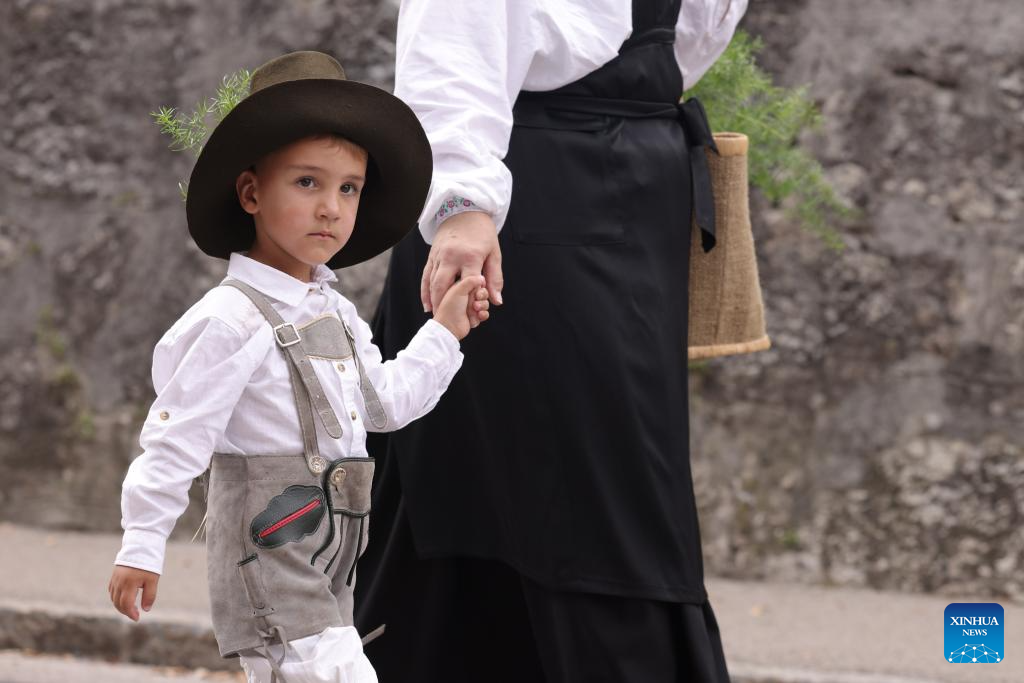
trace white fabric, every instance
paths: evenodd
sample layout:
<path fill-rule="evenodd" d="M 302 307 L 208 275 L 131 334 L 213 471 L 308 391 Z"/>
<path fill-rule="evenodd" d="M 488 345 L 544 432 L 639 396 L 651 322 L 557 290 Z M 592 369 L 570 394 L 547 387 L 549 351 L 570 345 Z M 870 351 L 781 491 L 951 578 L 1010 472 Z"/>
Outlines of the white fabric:
<path fill-rule="evenodd" d="M 466 197 L 492 216 L 499 231 L 504 223 L 511 195 L 512 178 L 502 161 L 506 154 L 512 126 L 512 106 L 520 90 L 548 91 L 576 81 L 612 60 L 632 30 L 632 0 L 488 0 L 485 7 L 476 0 L 402 0 L 397 33 L 395 94 L 409 104 L 423 124 L 434 153 L 434 175 L 419 227 L 424 238 L 430 244 L 438 228 L 436 214 L 443 200 L 452 195 Z M 695 84 L 727 46 L 747 5 L 747 0 L 683 0 L 676 29 L 675 54 L 687 88 Z"/>
<path fill-rule="evenodd" d="M 187 505 L 191 481 L 207 469 L 214 452 L 233 454 L 302 454 L 303 443 L 285 355 L 278 348 L 265 318 L 244 294 L 231 286 L 212 288 L 167 331 L 154 350 L 152 376 L 157 396 L 142 427 L 140 442 L 143 452 L 131 463 L 122 490 L 123 543 L 115 563 L 161 573 L 166 540 Z M 398 429 L 432 409 L 463 362 L 457 338 L 441 324 L 429 320 L 396 359 L 384 363 L 367 324 L 359 318 L 355 306 L 329 285 L 338 279 L 326 266 L 318 266 L 309 284 L 238 253 L 230 255 L 228 277 L 241 280 L 267 295 L 282 318 L 298 327 L 319 316 L 340 314 L 354 333 L 358 353 L 388 415 L 388 430 Z M 320 453 L 329 459 L 366 456 L 366 430 L 375 431 L 366 416 L 353 359 L 338 362 L 313 357 L 312 364 L 343 429 L 342 438 L 334 440 L 315 419 Z"/>
<path fill-rule="evenodd" d="M 287 656 L 280 668 L 288 683 L 377 683 L 378 679 L 372 666 L 364 654 L 359 636 L 353 627 L 331 627 L 318 634 L 290 641 Z M 240 663 L 249 683 L 271 683 L 271 666 L 264 656 L 251 651 L 240 653 Z M 277 659 L 281 659 L 282 645 L 270 645 L 270 654 Z"/>

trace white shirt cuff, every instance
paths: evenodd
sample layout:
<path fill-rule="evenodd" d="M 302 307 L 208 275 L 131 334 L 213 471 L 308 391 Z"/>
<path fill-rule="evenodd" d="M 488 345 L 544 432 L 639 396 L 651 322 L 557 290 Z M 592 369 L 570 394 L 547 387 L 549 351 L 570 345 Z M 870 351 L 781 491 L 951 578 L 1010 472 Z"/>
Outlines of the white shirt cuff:
<path fill-rule="evenodd" d="M 460 342 L 456 336 L 445 326 L 441 323 L 433 319 L 429 319 L 421 329 L 421 333 L 426 333 L 429 338 L 437 340 L 450 358 L 460 355 Z M 410 343 L 411 347 L 415 342 L 415 338 Z"/>
<path fill-rule="evenodd" d="M 161 533 L 144 529 L 131 529 L 125 531 L 121 549 L 115 559 L 115 564 L 162 574 L 167 540 Z"/>
<path fill-rule="evenodd" d="M 430 318 L 420 329 L 405 349 L 416 356 L 437 359 L 434 370 L 437 380 L 437 395 L 439 396 L 446 390 L 452 379 L 461 367 L 464 357 L 460 350 L 460 343 L 456 336 L 442 324 Z"/>

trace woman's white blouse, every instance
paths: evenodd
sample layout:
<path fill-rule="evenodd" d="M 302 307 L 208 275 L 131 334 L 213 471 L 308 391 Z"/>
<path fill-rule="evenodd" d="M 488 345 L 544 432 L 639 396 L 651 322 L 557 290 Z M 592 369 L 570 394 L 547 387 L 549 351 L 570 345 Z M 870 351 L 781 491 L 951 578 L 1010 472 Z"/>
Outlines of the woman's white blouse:
<path fill-rule="evenodd" d="M 244 454 L 302 454 L 303 443 L 285 355 L 278 348 L 266 319 L 242 292 L 232 287 L 215 287 L 168 329 L 153 351 L 152 379 L 157 395 L 142 428 L 140 444 L 144 452 L 133 461 L 122 486 L 123 543 L 115 563 L 161 573 L 166 540 L 187 505 L 191 481 L 207 469 L 213 453 Z M 325 265 L 315 269 L 312 282 L 303 282 L 236 252 L 230 256 L 227 276 L 245 282 L 266 295 L 283 319 L 299 327 L 319 316 L 337 315 L 352 329 L 358 354 L 387 414 L 389 430 L 398 429 L 429 411 L 436 403 L 463 362 L 458 340 L 441 324 L 429 320 L 396 359 L 384 363 L 367 324 L 359 318 L 355 306 L 328 284 L 338 279 Z M 366 431 L 375 431 L 370 423 L 364 423 L 365 409 L 353 360 L 310 359 L 344 432 L 340 439 L 331 438 L 315 419 L 320 454 L 329 459 L 366 456 Z"/>
<path fill-rule="evenodd" d="M 612 60 L 632 30 L 632 0 L 459 0 L 402 0 L 398 22 L 395 94 L 409 105 L 419 117 L 433 148 L 434 178 L 419 225 L 425 240 L 430 244 L 437 230 L 436 212 L 450 195 L 467 198 L 493 217 L 499 231 L 504 222 L 511 196 L 512 178 L 502 161 L 506 154 L 512 126 L 512 107 L 520 90 L 548 91 L 576 81 Z M 696 83 L 727 46 L 747 5 L 747 0 L 683 0 L 676 28 L 675 53 L 687 89 Z"/>

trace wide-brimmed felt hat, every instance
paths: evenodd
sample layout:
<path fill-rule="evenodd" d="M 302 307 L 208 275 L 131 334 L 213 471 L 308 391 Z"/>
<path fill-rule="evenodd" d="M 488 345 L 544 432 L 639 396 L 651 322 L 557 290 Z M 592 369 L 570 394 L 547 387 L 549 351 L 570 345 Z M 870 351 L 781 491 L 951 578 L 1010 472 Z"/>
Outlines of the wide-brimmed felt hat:
<path fill-rule="evenodd" d="M 288 144 L 312 135 L 337 134 L 363 147 L 369 154 L 366 182 L 362 190 L 354 230 L 347 244 L 326 264 L 333 269 L 360 263 L 392 247 L 415 226 L 428 192 L 432 170 L 431 149 L 422 127 L 411 109 L 394 95 L 373 86 L 348 80 L 341 65 L 327 54 L 310 51 L 289 53 L 268 62 L 253 72 L 249 94 L 221 120 L 204 146 L 192 172 L 188 186 L 186 209 L 189 232 L 204 254 L 227 259 L 232 252 L 248 250 L 256 236 L 253 218 L 241 208 L 235 189 L 237 176 L 265 155 Z"/>

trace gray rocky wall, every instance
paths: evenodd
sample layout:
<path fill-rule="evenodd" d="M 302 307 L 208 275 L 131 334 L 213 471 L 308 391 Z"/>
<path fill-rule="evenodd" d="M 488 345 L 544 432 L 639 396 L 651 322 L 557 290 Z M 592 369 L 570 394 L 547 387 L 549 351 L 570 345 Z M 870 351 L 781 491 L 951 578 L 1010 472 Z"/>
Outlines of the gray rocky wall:
<path fill-rule="evenodd" d="M 755 2 L 747 27 L 766 41 L 765 62 L 785 85 L 807 84 L 825 113 L 825 130 L 806 141 L 838 187 L 863 213 L 841 232 L 846 248 L 838 255 L 802 233 L 778 211 L 757 205 L 754 219 L 774 349 L 748 359 L 719 361 L 694 374 L 694 454 L 708 568 L 718 574 L 1014 597 L 1024 596 L 1024 218 L 1024 47 L 1024 7 L 1019 2 L 889 1 Z"/>
<path fill-rule="evenodd" d="M 213 93 L 222 76 L 295 49 L 321 49 L 336 55 L 353 78 L 391 89 L 397 5 L 370 0 L 337 2 L 208 2 L 201 0 L 6 0 L 0 4 L 0 111 L 6 124 L 0 132 L 0 287 L 3 293 L 0 374 L 0 520 L 77 529 L 117 529 L 119 525 L 118 483 L 138 450 L 138 431 L 154 394 L 149 374 L 153 345 L 176 318 L 224 275 L 226 262 L 205 258 L 189 240 L 177 182 L 189 174 L 193 159 L 186 153 L 172 153 L 147 113 L 163 105 L 185 108 Z M 386 260 L 338 273 L 344 290 L 371 316 Z M 193 505 L 175 532 L 191 534 L 203 512 Z"/>
<path fill-rule="evenodd" d="M 825 112 L 826 128 L 804 140 L 861 215 L 840 231 L 847 248 L 836 254 L 755 197 L 754 218 L 773 349 L 753 357 L 709 362 L 693 371 L 693 459 L 708 571 L 718 575 L 1024 597 L 1024 220 L 1024 47 L 1024 8 L 1017 0 L 861 0 L 755 0 L 743 26 L 766 41 L 763 63 L 786 85 L 806 84 Z M 189 105 L 214 88 L 221 75 L 293 49 L 321 49 L 337 55 L 353 78 L 391 87 L 396 3 L 367 1 L 203 2 L 196 0 L 9 0 L 0 9 L 0 293 L 0 315 L 0 520 L 57 528 L 117 530 L 119 482 L 137 447 L 138 431 L 152 394 L 148 367 L 153 344 L 180 313 L 223 275 L 224 264 L 203 257 L 189 242 L 175 182 L 189 174 L 191 159 L 168 151 L 147 113 L 161 105 Z M 383 276 L 383 258 L 340 274 L 342 288 L 369 317 Z M 189 535 L 202 513 L 193 505 L 175 533 Z"/>

